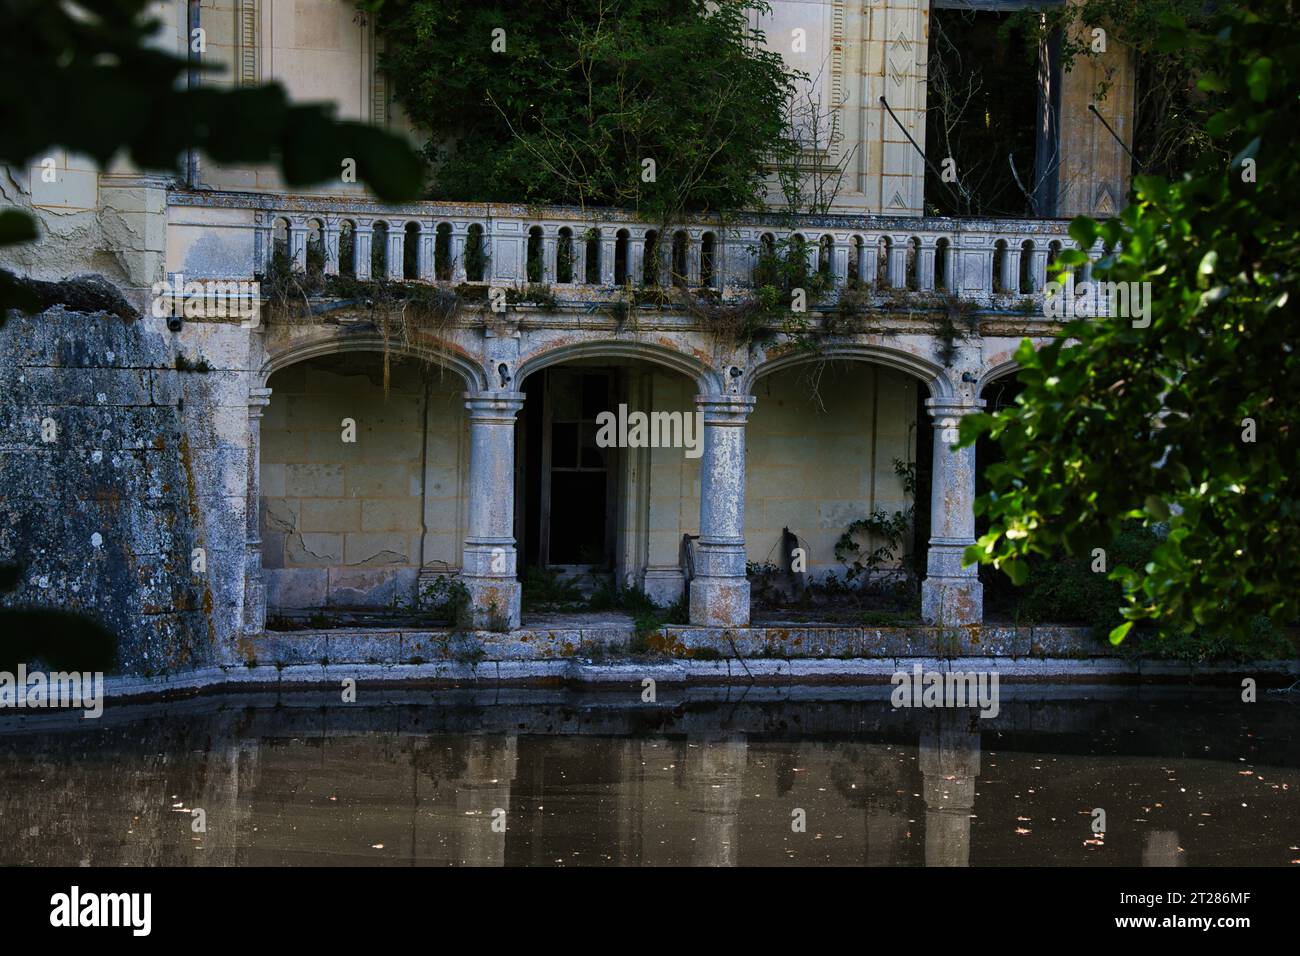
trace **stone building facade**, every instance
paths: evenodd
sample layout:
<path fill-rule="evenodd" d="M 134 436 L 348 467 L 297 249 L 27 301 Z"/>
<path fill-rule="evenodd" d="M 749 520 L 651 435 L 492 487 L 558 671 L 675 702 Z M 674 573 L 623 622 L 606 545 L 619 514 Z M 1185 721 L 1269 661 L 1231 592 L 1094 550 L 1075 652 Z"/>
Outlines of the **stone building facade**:
<path fill-rule="evenodd" d="M 110 279 L 141 312 L 139 319 L 81 315 L 59 308 L 0 328 L 4 428 L 1 553 L 28 566 L 19 597 L 97 612 L 123 634 L 128 666 L 148 673 L 238 659 L 269 617 L 409 604 L 448 574 L 467 585 L 479 627 L 518 628 L 524 567 L 600 573 L 666 603 L 688 596 L 692 623 L 742 629 L 751 621 L 747 564 L 782 563 L 786 529 L 800 541 L 813 577 L 840 569 L 833 544 L 854 519 L 911 505 L 893 463 L 931 458 L 930 515 L 922 614 L 934 624 L 979 624 L 981 585 L 961 554 L 974 540 L 975 450 L 952 448 L 960 418 L 983 407 L 985 386 L 1012 371 L 1019 341 L 1053 334 L 1040 305 L 1050 259 L 1072 244 L 1065 220 L 941 219 L 923 216 L 923 159 L 879 103 L 881 95 L 924 147 L 926 0 L 776 0 L 767 31 L 776 48 L 795 29 L 807 30 L 806 69 L 843 114 L 827 162 L 850 155 L 846 187 L 826 215 L 748 215 L 676 223 L 666 235 L 620 211 L 443 203 L 379 204 L 349 184 L 288 193 L 269 170 L 216 167 L 199 157 L 192 182 L 57 157 L 58 180 L 45 184 L 38 168 L 5 171 L 4 200 L 37 212 L 43 239 L 7 253 L 7 267 L 50 281 L 89 271 Z M 199 6 L 210 58 L 231 65 L 219 83 L 282 82 L 297 98 L 335 100 L 341 114 L 399 128 L 405 123 L 375 67 L 375 34 L 343 0 L 216 0 Z M 157 316 L 155 285 L 266 280 L 277 254 L 301 271 L 313 256 L 326 275 L 390 279 L 459 296 L 460 307 L 439 322 L 381 322 L 366 297 L 318 299 L 292 321 L 268 306 L 254 316 Z M 806 313 L 817 344 L 781 328 L 761 340 L 736 340 L 662 292 L 677 284 L 726 303 L 745 297 L 760 248 L 796 236 L 832 289 Z M 1126 193 L 1128 171 L 1070 110 L 1060 138 L 1067 197 L 1057 213 L 1106 212 Z M 620 407 L 702 422 L 698 458 L 683 447 L 601 448 L 593 442 L 598 413 Z M 168 42 L 183 50 L 189 4 L 159 3 Z M 1062 97 L 1080 99 L 1090 78 L 1065 75 Z M 1122 132 L 1128 115 L 1112 93 L 1109 121 Z M 839 300 L 852 287 L 854 308 L 847 324 Z"/>

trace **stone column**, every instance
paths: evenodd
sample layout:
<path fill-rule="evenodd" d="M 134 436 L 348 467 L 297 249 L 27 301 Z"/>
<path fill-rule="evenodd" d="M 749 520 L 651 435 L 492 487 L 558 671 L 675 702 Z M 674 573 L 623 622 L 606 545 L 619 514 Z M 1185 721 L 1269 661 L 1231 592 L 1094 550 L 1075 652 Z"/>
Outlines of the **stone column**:
<path fill-rule="evenodd" d="M 453 224 L 453 231 L 451 239 L 452 273 L 452 281 L 463 284 L 467 279 L 467 273 L 465 259 L 465 254 L 469 232 L 458 224 Z M 487 274 L 482 278 L 487 279 Z"/>
<path fill-rule="evenodd" d="M 358 221 L 354 235 L 354 255 L 355 277 L 359 280 L 371 279 L 373 229 L 370 220 L 363 223 Z"/>
<path fill-rule="evenodd" d="M 1009 245 L 1004 254 L 1003 262 L 1002 293 L 1020 293 L 1021 257 L 1022 248 L 1018 245 L 1013 246 Z"/>
<path fill-rule="evenodd" d="M 246 488 L 246 531 L 243 633 L 251 635 L 259 634 L 265 629 L 266 607 L 266 596 L 262 570 L 262 541 L 260 535 L 260 430 L 263 411 L 270 401 L 271 388 L 252 388 L 248 394 L 248 474 Z"/>
<path fill-rule="evenodd" d="M 404 223 L 400 222 L 391 223 L 388 231 L 386 257 L 386 278 L 393 280 L 400 280 L 404 278 L 404 260 L 405 234 Z"/>
<path fill-rule="evenodd" d="M 516 628 L 520 625 L 520 586 L 516 576 L 517 556 L 513 532 L 514 510 L 514 438 L 516 415 L 523 408 L 524 392 L 501 392 L 478 394 L 466 392 L 465 396 L 470 426 L 469 512 L 462 562 L 462 579 L 471 594 L 474 623 L 477 628 L 503 627 Z"/>
<path fill-rule="evenodd" d="M 975 787 L 980 768 L 980 735 L 968 731 L 970 710 L 939 713 L 939 726 L 935 732 L 923 733 L 920 738 L 919 763 L 923 781 L 923 795 L 926 805 L 925 844 L 925 862 L 927 866 L 965 867 L 970 865 L 970 819 L 975 797 Z"/>
<path fill-rule="evenodd" d="M 338 275 L 340 271 L 340 227 L 339 220 L 335 218 L 330 218 L 323 224 L 322 235 L 324 254 L 324 274 L 329 275 Z"/>
<path fill-rule="evenodd" d="M 436 277 L 435 268 L 435 245 L 436 241 L 435 224 L 427 221 L 420 223 L 420 228 L 417 238 L 417 274 L 419 279 L 426 282 L 434 282 Z"/>
<path fill-rule="evenodd" d="M 935 289 L 935 263 L 936 249 L 934 245 L 923 243 L 917 252 L 917 285 L 919 290 L 929 291 Z"/>
<path fill-rule="evenodd" d="M 556 283 L 558 278 L 558 236 L 553 227 L 544 227 L 545 231 L 542 242 L 542 270 L 541 281 L 547 285 Z"/>
<path fill-rule="evenodd" d="M 975 542 L 974 504 L 976 467 L 975 448 L 971 446 L 955 450 L 951 447 L 957 440 L 961 417 L 979 410 L 983 403 L 969 404 L 947 399 L 926 399 L 934 424 L 931 508 L 931 535 L 927 564 L 927 576 L 922 586 L 922 615 L 926 623 L 948 626 L 982 623 L 982 589 L 975 566 L 962 567 L 964 549 Z"/>
<path fill-rule="evenodd" d="M 302 220 L 290 221 L 288 229 L 289 254 L 291 263 L 291 270 L 296 271 L 304 271 L 306 264 L 306 247 L 308 232 L 308 227 Z"/>
<path fill-rule="evenodd" d="M 850 244 L 837 238 L 833 246 L 833 260 L 832 273 L 835 287 L 841 288 L 847 285 L 849 276 L 849 258 L 852 252 Z"/>
<path fill-rule="evenodd" d="M 756 400 L 753 396 L 700 395 L 695 399 L 703 418 L 703 455 L 701 465 L 701 503 L 700 532 L 694 564 L 695 576 L 690 584 L 690 622 L 703 626 L 743 627 L 749 624 L 750 590 L 745 571 L 746 555 L 743 533 L 745 486 L 745 425 Z"/>

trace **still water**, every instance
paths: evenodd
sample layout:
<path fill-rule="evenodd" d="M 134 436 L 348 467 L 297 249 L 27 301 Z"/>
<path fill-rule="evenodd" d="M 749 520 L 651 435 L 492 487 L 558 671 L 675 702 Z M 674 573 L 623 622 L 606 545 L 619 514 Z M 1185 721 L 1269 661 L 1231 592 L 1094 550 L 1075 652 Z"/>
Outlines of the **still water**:
<path fill-rule="evenodd" d="M 214 696 L 161 704 L 110 704 L 97 722 L 50 714 L 0 714 L 0 864 L 117 865 L 543 865 L 995 865 L 1300 866 L 1300 694 L 1260 694 L 1259 703 L 1241 703 L 1238 689 L 1003 686 L 1001 714 L 984 721 L 968 711 L 894 710 L 885 687 L 662 691 L 656 704 L 641 703 L 639 686 L 626 692 L 389 690 L 363 688 L 355 705 L 324 691 Z"/>

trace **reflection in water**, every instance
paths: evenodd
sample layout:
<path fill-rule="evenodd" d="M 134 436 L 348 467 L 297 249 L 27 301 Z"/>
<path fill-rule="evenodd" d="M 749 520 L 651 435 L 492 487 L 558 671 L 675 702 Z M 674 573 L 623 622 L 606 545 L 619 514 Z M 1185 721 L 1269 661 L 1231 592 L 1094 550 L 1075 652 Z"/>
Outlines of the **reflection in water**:
<path fill-rule="evenodd" d="M 1300 857 L 1300 761 L 1293 743 L 1300 728 L 1300 708 L 1283 698 L 1243 706 L 1232 691 L 1039 687 L 1007 692 L 998 718 L 982 721 L 972 711 L 893 710 L 885 688 L 701 691 L 664 705 L 637 705 L 638 694 L 572 694 L 561 691 L 365 691 L 354 706 L 317 692 L 201 698 L 180 703 L 110 707 L 97 723 L 51 714 L 0 717 L 0 862 L 75 865 L 868 865 L 1073 864 L 1122 865 L 1286 865 Z M 1095 807 L 1106 811 L 1106 833 L 1091 832 Z M 194 833 L 195 809 L 204 810 L 207 830 Z"/>

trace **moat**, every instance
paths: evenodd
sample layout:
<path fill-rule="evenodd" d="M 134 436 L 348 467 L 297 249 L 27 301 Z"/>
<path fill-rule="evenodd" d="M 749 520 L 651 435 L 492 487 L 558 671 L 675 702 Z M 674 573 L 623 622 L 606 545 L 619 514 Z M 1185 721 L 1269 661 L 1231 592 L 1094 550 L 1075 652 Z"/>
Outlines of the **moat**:
<path fill-rule="evenodd" d="M 335 690 L 207 696 L 155 704 L 112 703 L 98 721 L 57 714 L 0 715 L 0 864 L 225 866 L 230 865 L 961 865 L 1300 866 L 1300 694 L 1260 691 L 1258 703 L 1242 703 L 1238 687 L 1004 686 L 998 717 L 980 720 L 972 711 L 893 710 L 887 686 L 661 690 L 655 703 L 642 702 L 639 688 L 624 691 L 380 689 L 362 686 L 356 704 L 344 704 Z"/>

